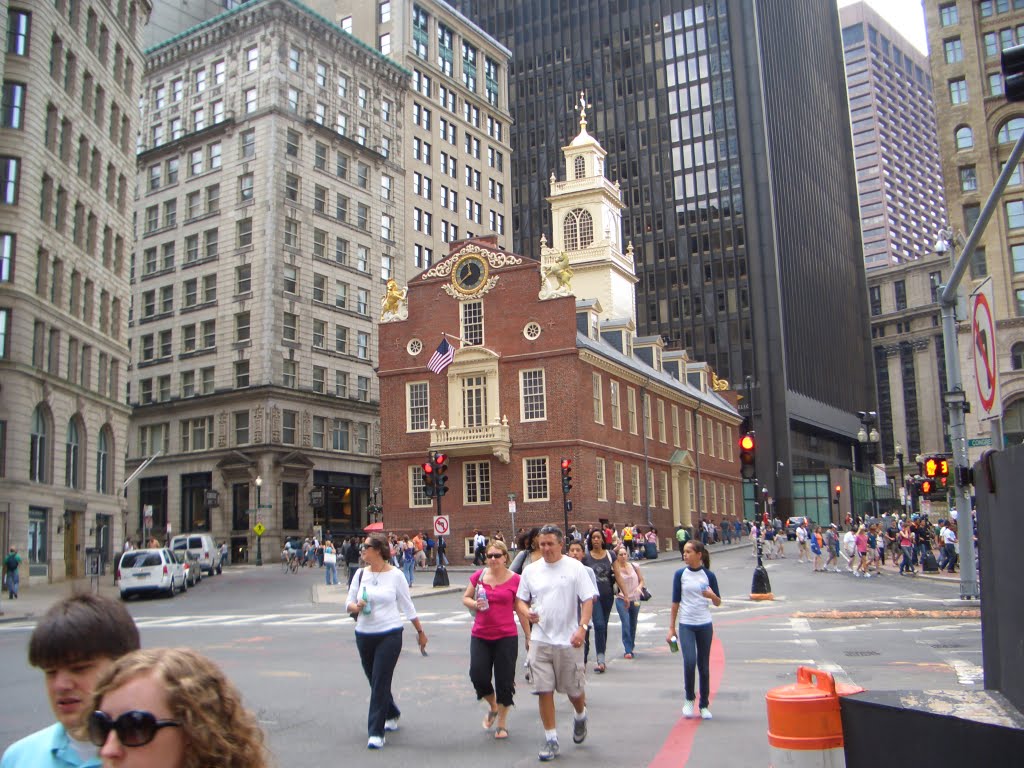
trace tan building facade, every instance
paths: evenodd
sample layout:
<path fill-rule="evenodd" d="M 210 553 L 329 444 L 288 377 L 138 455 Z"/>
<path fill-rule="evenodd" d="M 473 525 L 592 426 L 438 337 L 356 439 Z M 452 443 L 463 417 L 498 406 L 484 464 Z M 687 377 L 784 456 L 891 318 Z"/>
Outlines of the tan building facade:
<path fill-rule="evenodd" d="M 1024 8 L 1013 2 L 950 0 L 926 0 L 925 9 L 936 103 L 937 121 L 950 222 L 954 230 L 968 235 L 1016 140 L 1024 129 L 1024 106 L 1005 101 L 1000 68 L 1001 49 L 1024 43 Z M 984 233 L 963 284 L 968 293 L 991 276 L 996 322 L 997 370 L 1003 414 L 1003 429 L 1007 442 L 1018 443 L 1024 438 L 1024 169 L 1017 169 Z M 980 405 L 974 370 L 973 344 L 965 326 L 960 333 L 960 352 L 965 390 L 973 406 L 966 422 L 970 461 L 975 461 L 986 447 L 970 444 L 989 437 L 989 424 L 979 421 Z"/>
<path fill-rule="evenodd" d="M 405 222 L 410 268 L 417 273 L 447 255 L 450 243 L 465 238 L 495 233 L 499 247 L 511 248 L 511 122 L 507 89 L 510 51 L 443 0 L 318 0 L 310 3 L 360 39 L 412 72 L 411 86 L 406 96 L 406 196 L 409 211 Z"/>
<path fill-rule="evenodd" d="M 132 369 L 129 401 L 135 410 L 127 452 L 129 471 L 160 454 L 128 488 L 129 537 L 203 530 L 230 544 L 234 561 L 255 558 L 255 522 L 263 522 L 262 555 L 276 557 L 285 537 L 361 529 L 367 523 L 380 475 L 375 323 L 388 279 L 405 282 L 403 131 L 407 72 L 306 8 L 286 0 L 251 2 L 147 51 L 141 143 L 138 159 L 137 241 L 133 261 Z"/>
<path fill-rule="evenodd" d="M 17 547 L 23 559 L 22 584 L 42 583 L 84 576 L 87 551 L 95 548 L 108 562 L 122 544 L 125 520 L 121 488 L 130 412 L 122 400 L 129 364 L 127 321 L 130 302 L 129 264 L 137 100 L 143 65 L 140 43 L 151 5 L 147 1 L 88 3 L 58 1 L 51 3 L 5 3 L 7 31 L 3 72 L 4 104 L 0 132 L 0 392 L 0 545 Z"/>

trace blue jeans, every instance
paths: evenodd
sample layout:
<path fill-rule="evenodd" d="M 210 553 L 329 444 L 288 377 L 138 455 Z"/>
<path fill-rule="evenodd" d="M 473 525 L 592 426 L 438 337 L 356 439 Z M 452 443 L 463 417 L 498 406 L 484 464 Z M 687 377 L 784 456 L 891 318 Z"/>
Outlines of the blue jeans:
<path fill-rule="evenodd" d="M 17 570 L 7 572 L 7 588 L 9 593 L 9 597 L 13 598 L 18 596 L 20 579 L 19 571 Z"/>
<path fill-rule="evenodd" d="M 624 653 L 632 654 L 635 646 L 636 633 L 638 618 L 640 607 L 639 602 L 635 601 L 631 603 L 630 607 L 626 608 L 626 601 L 621 599 L 615 599 L 615 606 L 621 622 L 621 634 Z"/>
<path fill-rule="evenodd" d="M 686 701 L 695 700 L 695 671 L 700 673 L 700 697 L 699 708 L 707 708 L 709 704 L 710 689 L 709 666 L 710 652 L 713 635 L 713 626 L 711 622 L 703 625 L 690 625 L 678 624 L 678 638 L 682 653 L 684 668 L 684 684 Z"/>
<path fill-rule="evenodd" d="M 368 736 L 383 736 L 385 720 L 399 718 L 400 712 L 394 701 L 391 688 L 395 668 L 402 649 L 402 628 L 379 634 L 370 634 L 354 633 L 362 667 L 371 687 L 368 717 Z"/>
<path fill-rule="evenodd" d="M 900 573 L 909 572 L 913 572 L 914 568 L 913 563 L 913 550 L 911 546 L 902 546 L 901 549 L 903 558 L 900 567 Z"/>
<path fill-rule="evenodd" d="M 327 585 L 337 585 L 339 582 L 338 578 L 337 565 L 336 563 L 325 563 L 325 576 Z"/>
<path fill-rule="evenodd" d="M 605 663 L 605 657 L 607 642 L 607 629 L 614 598 L 610 594 L 607 598 L 599 597 L 593 604 L 592 622 L 595 636 L 596 663 L 601 664 Z"/>
<path fill-rule="evenodd" d="M 402 557 L 402 569 L 409 586 L 413 585 L 415 561 Z"/>
<path fill-rule="evenodd" d="M 945 543 L 944 548 L 946 556 L 945 566 L 949 573 L 954 573 L 957 563 L 958 558 L 955 547 L 955 544 L 951 543 Z"/>

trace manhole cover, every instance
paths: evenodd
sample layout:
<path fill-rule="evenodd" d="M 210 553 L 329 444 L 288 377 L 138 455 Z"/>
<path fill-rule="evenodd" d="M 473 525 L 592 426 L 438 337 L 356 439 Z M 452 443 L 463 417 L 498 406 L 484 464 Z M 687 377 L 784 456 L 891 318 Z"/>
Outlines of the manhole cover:
<path fill-rule="evenodd" d="M 881 654 L 877 651 L 868 650 L 862 650 L 858 651 L 846 651 L 844 656 L 851 657 L 861 657 L 876 656 Z"/>

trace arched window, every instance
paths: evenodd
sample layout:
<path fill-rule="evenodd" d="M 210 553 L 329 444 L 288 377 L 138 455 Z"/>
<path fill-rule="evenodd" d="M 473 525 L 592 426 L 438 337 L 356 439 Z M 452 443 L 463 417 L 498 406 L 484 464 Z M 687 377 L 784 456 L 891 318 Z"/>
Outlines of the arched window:
<path fill-rule="evenodd" d="M 68 423 L 67 428 L 66 447 L 65 486 L 71 488 L 79 488 L 81 479 L 80 465 L 81 461 L 81 454 L 80 433 L 77 418 L 73 417 Z"/>
<path fill-rule="evenodd" d="M 1024 400 L 1019 399 L 1009 405 L 1004 407 L 1003 414 L 1003 431 L 1004 439 L 1008 445 L 1018 445 L 1024 442 Z"/>
<path fill-rule="evenodd" d="M 997 136 L 998 143 L 1003 144 L 1012 143 L 1016 141 L 1024 130 L 1024 117 L 1014 117 L 1009 120 L 1000 127 Z"/>
<path fill-rule="evenodd" d="M 47 415 L 42 404 L 33 411 L 31 422 L 30 457 L 30 480 L 41 483 L 48 482 L 48 456 L 49 444 Z"/>
<path fill-rule="evenodd" d="M 578 179 L 583 178 L 586 176 L 585 158 L 581 156 L 577 156 L 574 161 L 574 178 Z"/>
<path fill-rule="evenodd" d="M 593 241 L 593 221 L 589 212 L 582 209 L 574 209 L 566 215 L 563 231 L 566 250 L 576 250 L 589 247 Z"/>
<path fill-rule="evenodd" d="M 1013 370 L 1024 370 L 1024 342 L 1017 342 L 1011 346 L 1011 364 Z"/>
<path fill-rule="evenodd" d="M 972 148 L 974 144 L 973 139 L 973 130 L 968 126 L 961 126 L 956 129 L 955 135 L 956 145 L 958 150 L 962 150 Z"/>
<path fill-rule="evenodd" d="M 109 425 L 105 425 L 98 434 L 96 457 L 96 490 L 100 493 L 109 494 L 112 484 L 110 474 L 110 468 L 109 457 L 112 440 L 110 436 L 110 429 Z"/>

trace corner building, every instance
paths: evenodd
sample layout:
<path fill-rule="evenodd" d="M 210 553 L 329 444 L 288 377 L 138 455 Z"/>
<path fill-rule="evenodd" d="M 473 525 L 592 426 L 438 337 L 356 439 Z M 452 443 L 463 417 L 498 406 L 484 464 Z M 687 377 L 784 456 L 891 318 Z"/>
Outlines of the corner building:
<path fill-rule="evenodd" d="M 374 319 L 387 279 L 404 280 L 403 104 L 408 73 L 301 4 L 287 0 L 261 0 L 230 10 L 147 51 L 143 119 L 138 159 L 137 240 L 133 263 L 132 369 L 130 397 L 134 421 L 128 447 L 128 471 L 145 468 L 129 488 L 129 536 L 206 530 L 231 544 L 232 560 L 252 560 L 256 549 L 253 525 L 264 523 L 263 555 L 276 556 L 285 537 L 362 529 L 378 480 L 378 395 L 373 374 L 376 345 Z"/>
<path fill-rule="evenodd" d="M 1011 0 L 984 0 L 980 2 L 926 0 L 925 9 L 938 120 L 938 130 L 950 224 L 953 230 L 969 234 L 1014 145 L 1024 128 L 1024 104 L 1007 102 L 1003 90 L 1000 56 L 1002 49 L 1024 44 L 1024 3 Z M 996 332 L 995 342 L 1003 434 L 1007 445 L 1024 441 L 1024 168 L 1016 168 L 977 247 L 962 286 L 968 294 L 990 276 Z M 972 411 L 966 418 L 969 462 L 976 462 L 988 447 L 975 441 L 990 437 L 990 423 L 978 420 L 983 411 L 978 393 L 970 323 L 963 323 L 959 340 L 964 391 L 971 397 Z"/>
<path fill-rule="evenodd" d="M 5 2 L 6 45 L 3 60 L 3 108 L 0 123 L 0 522 L 0 549 L 16 546 L 23 559 L 22 585 L 84 577 L 87 551 L 97 550 L 108 564 L 122 543 L 126 519 L 121 489 L 130 415 L 123 396 L 129 362 L 127 325 L 130 302 L 129 269 L 136 113 L 143 63 L 140 39 L 152 5 L 147 1 L 87 2 Z"/>
<path fill-rule="evenodd" d="M 857 411 L 876 410 L 863 260 L 838 13 L 834 3 L 817 0 L 585 0 L 557 4 L 544 0 L 461 0 L 459 8 L 512 50 L 513 237 L 516 248 L 528 256 L 540 256 L 540 239 L 563 226 L 542 204 L 550 176 L 559 166 L 559 137 L 570 134 L 571 109 L 582 90 L 593 103 L 592 126 L 608 148 L 608 177 L 620 184 L 624 204 L 622 237 L 634 245 L 638 333 L 662 337 L 668 346 L 705 362 L 738 389 L 751 377 L 752 418 L 758 435 L 757 470 L 760 483 L 777 500 L 776 513 L 827 521 L 832 510 L 827 470 L 851 467 L 851 450 L 859 450 Z"/>
<path fill-rule="evenodd" d="M 705 364 L 691 362 L 682 351 L 668 352 L 659 337 L 637 337 L 630 289 L 635 278 L 621 250 L 619 190 L 603 176 L 604 149 L 587 133 L 585 119 L 579 136 L 563 150 L 565 181 L 553 191 L 551 205 L 566 207 L 573 217 L 568 229 L 558 232 L 542 263 L 499 249 L 493 236 L 455 243 L 449 256 L 412 280 L 402 313 L 380 324 L 381 399 L 395 406 L 382 413 L 382 465 L 387 529 L 401 531 L 429 530 L 436 506 L 423 492 L 422 464 L 433 450 L 448 455 L 450 492 L 442 498 L 442 512 L 451 515 L 450 558 L 468 557 L 473 529 L 513 533 L 520 528 L 565 521 L 559 461 L 572 459 L 573 484 L 568 522 L 582 528 L 603 521 L 657 526 L 661 547 L 671 547 L 674 525 L 693 525 L 701 515 L 717 521 L 743 514 L 736 446 L 740 418 L 732 394 Z M 426 367 L 444 332 L 455 349 L 452 363 L 438 375 Z"/>

